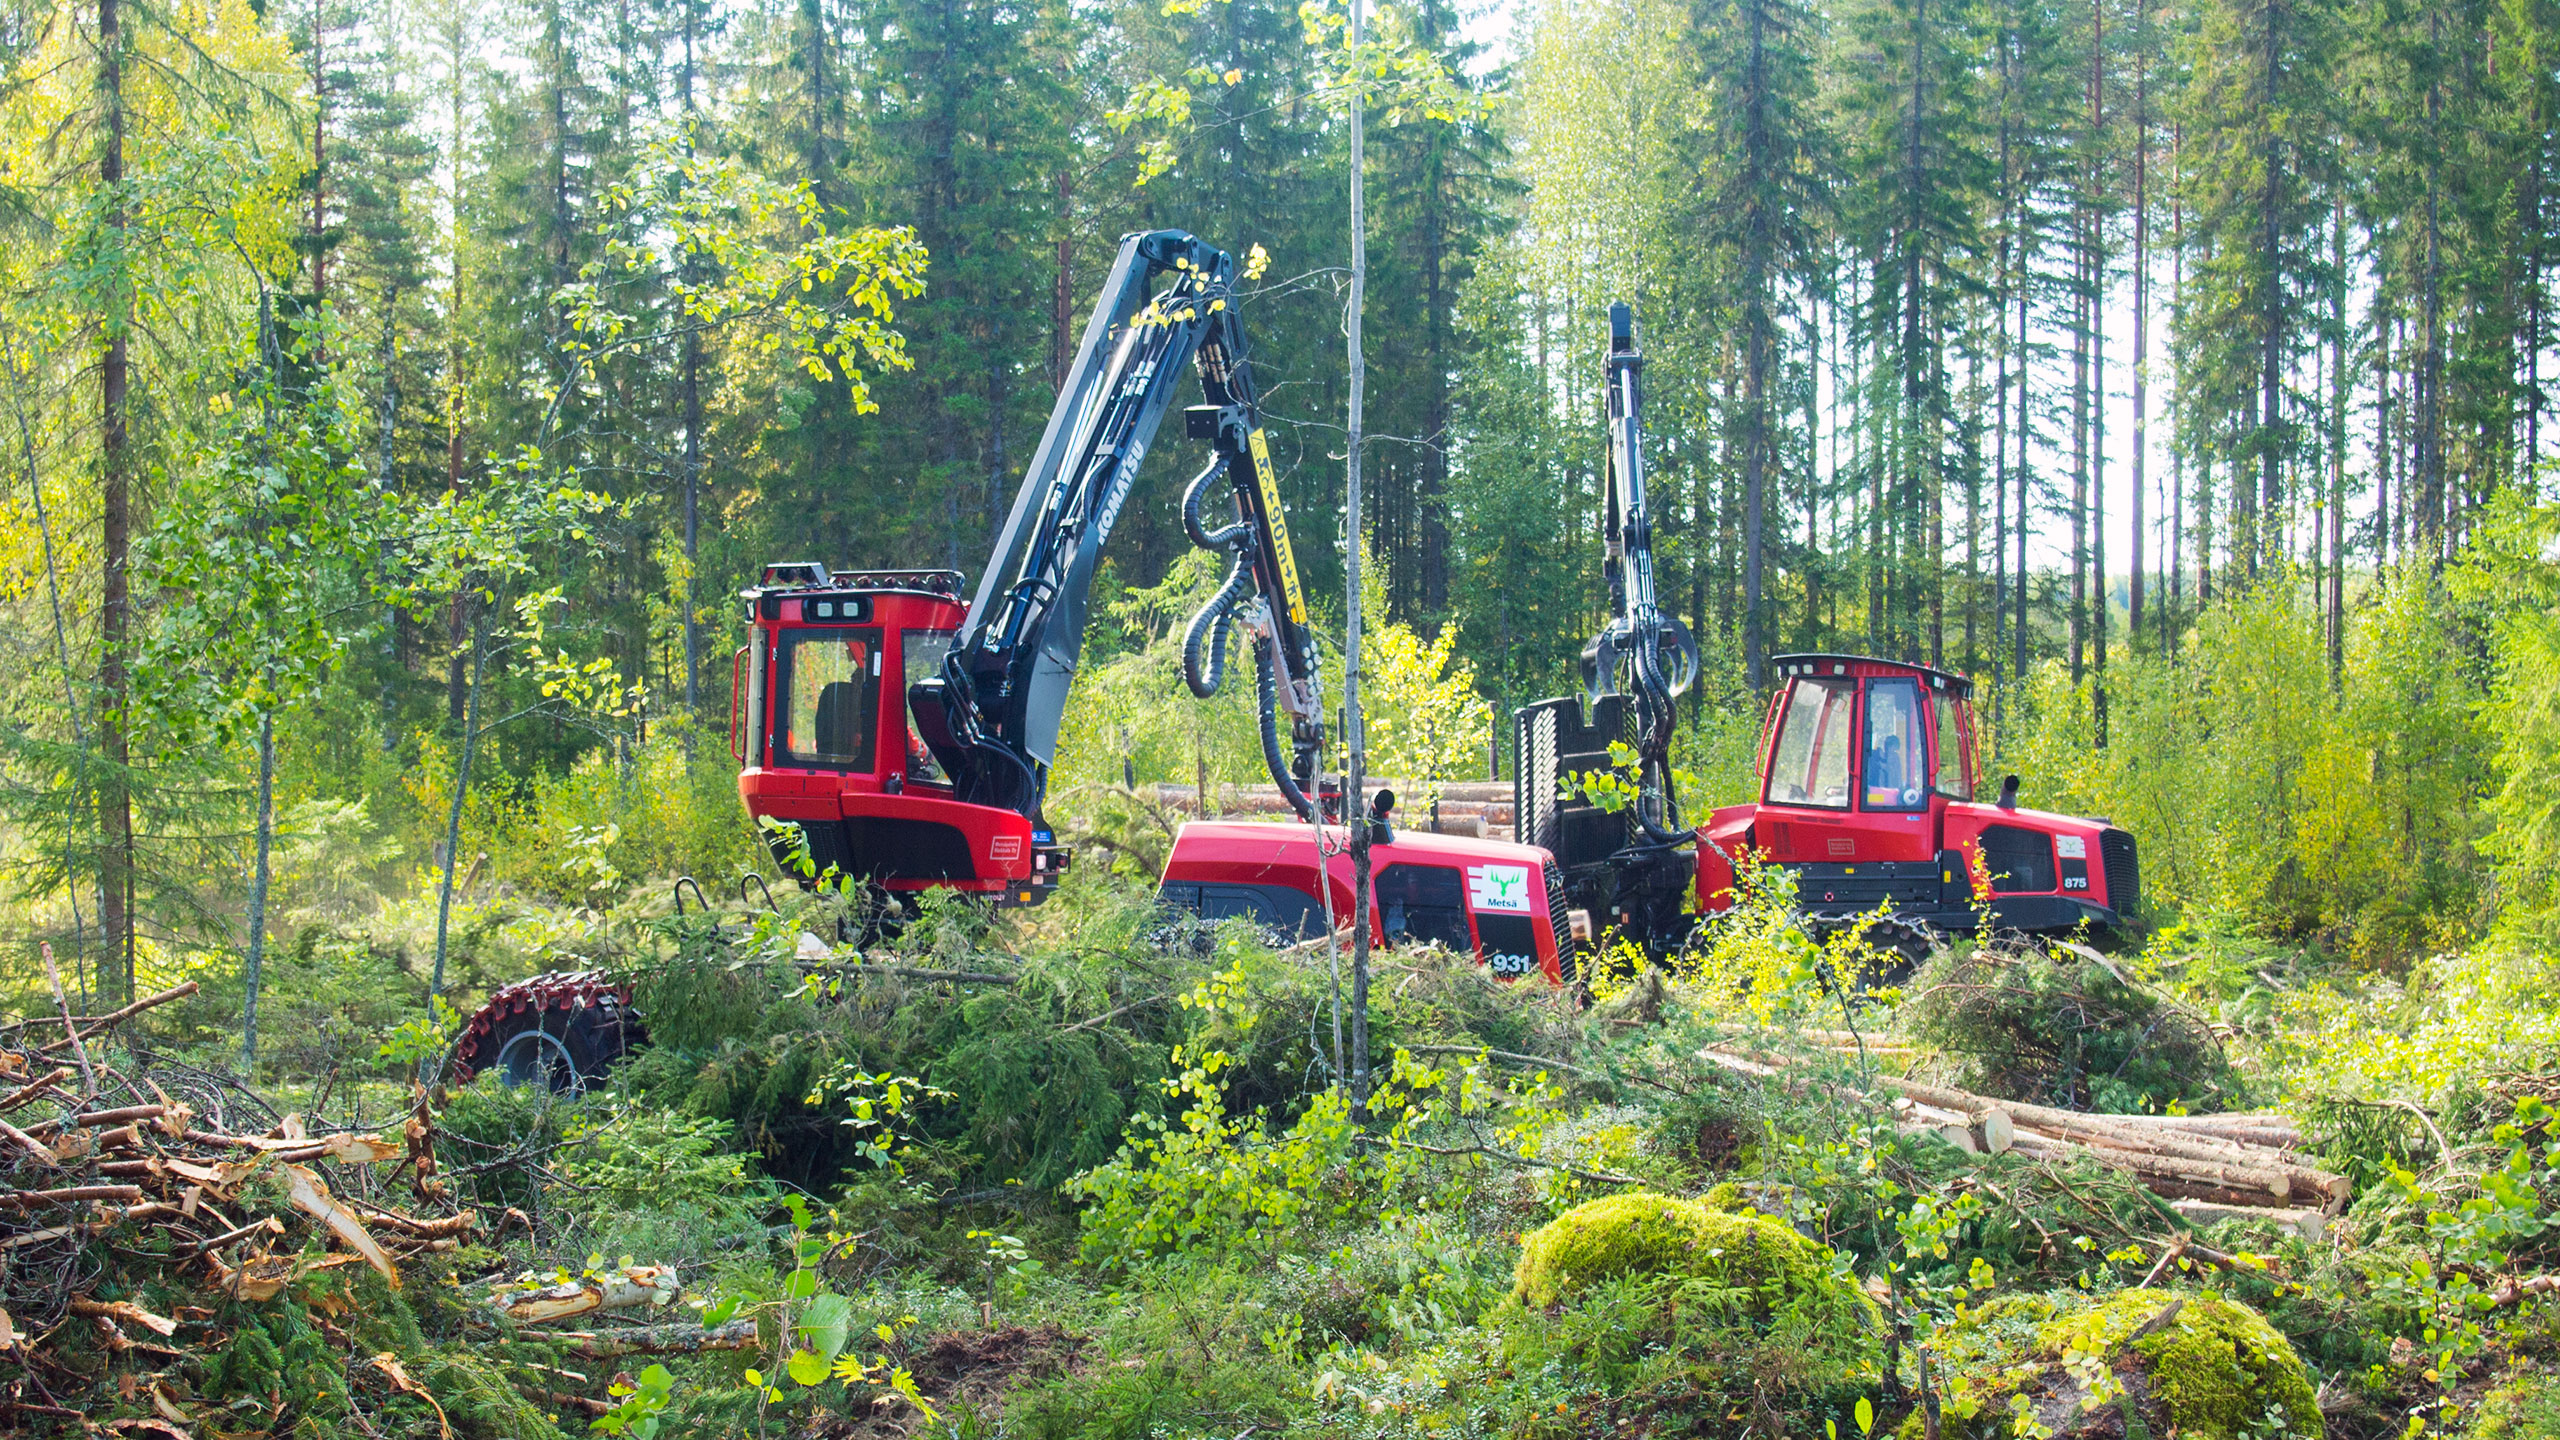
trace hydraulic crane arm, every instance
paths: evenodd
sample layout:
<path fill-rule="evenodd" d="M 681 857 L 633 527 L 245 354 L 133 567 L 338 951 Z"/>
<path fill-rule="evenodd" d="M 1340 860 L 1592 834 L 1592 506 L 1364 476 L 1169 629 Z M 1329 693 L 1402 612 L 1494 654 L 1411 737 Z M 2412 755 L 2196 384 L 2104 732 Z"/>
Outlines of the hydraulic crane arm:
<path fill-rule="evenodd" d="M 1681 839 L 1669 760 L 1678 697 L 1694 683 L 1699 669 L 1695 643 L 1685 625 L 1658 605 L 1642 442 L 1642 356 L 1634 344 L 1632 307 L 1619 301 L 1610 307 L 1611 346 L 1606 373 L 1608 448 L 1602 512 L 1605 576 L 1612 606 L 1609 620 L 1584 648 L 1581 664 L 1587 692 L 1593 703 L 1604 693 L 1623 692 L 1635 703 L 1634 732 L 1643 794 L 1636 807 L 1636 820 L 1657 842 Z"/>
<path fill-rule="evenodd" d="M 975 597 L 941 670 L 910 688 L 922 736 L 952 777 L 959 798 L 1038 817 L 1067 697 L 1079 660 L 1093 578 L 1106 542 L 1165 412 L 1173 406 L 1187 362 L 1196 362 L 1207 403 L 1186 411 L 1189 434 L 1211 442 L 1217 454 L 1185 495 L 1184 522 L 1196 542 L 1237 554 L 1235 571 L 1187 636 L 1187 670 L 1194 689 L 1207 695 L 1219 684 L 1225 625 L 1249 589 L 1262 674 L 1265 748 L 1283 792 L 1296 795 L 1323 738 L 1319 673 L 1236 312 L 1233 257 L 1183 232 L 1167 230 L 1125 236 Z M 1198 518 L 1204 491 L 1221 473 L 1230 478 L 1238 518 L 1211 532 Z M 1297 756 L 1287 763 L 1277 756 L 1275 707 L 1291 715 Z"/>

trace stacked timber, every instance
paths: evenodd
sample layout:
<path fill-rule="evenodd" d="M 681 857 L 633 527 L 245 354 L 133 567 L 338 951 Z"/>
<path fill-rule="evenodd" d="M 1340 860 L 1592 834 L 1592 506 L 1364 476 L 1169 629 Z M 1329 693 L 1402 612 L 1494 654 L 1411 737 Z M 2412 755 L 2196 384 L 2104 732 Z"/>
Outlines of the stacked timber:
<path fill-rule="evenodd" d="M 1419 787 L 1393 777 L 1371 777 L 1369 789 L 1392 789 L 1400 799 L 1391 821 L 1399 829 L 1508 840 L 1514 832 L 1514 799 L 1510 781 L 1447 782 L 1442 786 L 1436 821 L 1430 812 L 1418 806 Z M 1268 785 L 1212 786 L 1211 814 L 1218 818 L 1262 820 L 1288 818 L 1292 812 L 1275 787 Z M 1152 787 L 1158 804 L 1178 816 L 1193 817 L 1202 814 L 1196 785 L 1166 784 Z"/>
<path fill-rule="evenodd" d="M 1907 1129 L 1932 1129 L 1962 1148 L 1983 1154 L 2013 1150 L 2036 1159 L 2083 1155 L 2129 1173 L 2156 1194 L 2196 1209 L 2198 1215 L 2234 1210 L 2275 1211 L 2296 1228 L 2317 1232 L 2320 1219 L 2340 1213 L 2353 1195 L 2352 1183 L 2344 1176 L 2318 1169 L 2302 1152 L 2301 1136 L 2290 1117 L 2271 1113 L 2200 1116 L 2096 1115 L 1986 1097 L 1887 1075 L 1878 1082 L 1896 1093 L 1895 1109 Z"/>
<path fill-rule="evenodd" d="M 1905 1132 L 1931 1131 L 1962 1149 L 1979 1154 L 2016 1153 L 2041 1160 L 2084 1156 L 2126 1173 L 2200 1223 L 2247 1211 L 2314 1235 L 2352 1199 L 2353 1187 L 2347 1177 L 2319 1169 L 2304 1152 L 2302 1136 L 2292 1117 L 2272 1112 L 2185 1116 L 2099 1115 L 2007 1100 L 1881 1074 L 1872 1083 L 1894 1093 L 1893 1108 Z M 1775 1056 L 1750 1059 L 1709 1049 L 1701 1057 L 1725 1067 L 1776 1074 Z"/>

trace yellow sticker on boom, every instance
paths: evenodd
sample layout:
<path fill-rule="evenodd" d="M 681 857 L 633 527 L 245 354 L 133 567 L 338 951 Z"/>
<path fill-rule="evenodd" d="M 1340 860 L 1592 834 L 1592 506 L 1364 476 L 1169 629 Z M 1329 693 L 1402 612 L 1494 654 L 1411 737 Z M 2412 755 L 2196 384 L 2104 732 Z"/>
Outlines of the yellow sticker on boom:
<path fill-rule="evenodd" d="M 1258 428 L 1249 433 L 1249 447 L 1256 479 L 1273 544 L 1288 612 L 1293 622 L 1302 627 L 1308 625 L 1308 617 L 1281 502 L 1263 431 Z"/>

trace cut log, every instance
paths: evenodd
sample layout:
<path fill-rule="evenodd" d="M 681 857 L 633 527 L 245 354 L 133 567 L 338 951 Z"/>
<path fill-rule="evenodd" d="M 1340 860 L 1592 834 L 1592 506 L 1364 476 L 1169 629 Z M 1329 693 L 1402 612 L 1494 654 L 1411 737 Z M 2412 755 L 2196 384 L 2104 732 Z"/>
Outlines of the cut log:
<path fill-rule="evenodd" d="M 568 1332 L 557 1337 L 571 1352 L 587 1358 L 604 1359 L 634 1354 L 664 1355 L 752 1349 L 758 1344 L 754 1321 L 740 1318 L 709 1329 L 697 1324 L 671 1324 L 596 1332 Z"/>
<path fill-rule="evenodd" d="M 2327 1208 L 2340 1209 L 2352 1194 L 2352 1183 L 2345 1177 L 2296 1163 L 2289 1153 L 2188 1132 L 2159 1129 L 2148 1132 L 2119 1122 L 2125 1117 L 2096 1116 L 2017 1102 L 1995 1102 L 1964 1092 L 1883 1075 L 1878 1082 L 1918 1102 L 1968 1115 L 1996 1106 L 2008 1110 L 2021 1128 L 2089 1149 L 2116 1167 L 2186 1183 L 2242 1192 L 2262 1192 L 2280 1199 L 2314 1195 Z"/>
<path fill-rule="evenodd" d="M 502 1291 L 492 1296 L 490 1303 L 501 1314 L 520 1323 L 535 1324 L 598 1312 L 672 1304 L 681 1292 L 678 1274 L 672 1267 L 635 1265 L 551 1285 Z"/>
<path fill-rule="evenodd" d="M 2171 1208 L 2192 1225 L 2203 1228 L 2222 1221 L 2238 1219 L 2270 1222 L 2310 1240 L 2318 1240 L 2326 1234 L 2330 1217 L 2321 1209 L 2229 1205 L 2194 1199 L 2171 1200 Z"/>
<path fill-rule="evenodd" d="M 1971 1116 L 1968 1123 L 1968 1135 L 1981 1154 L 2001 1154 L 2012 1148 L 2016 1137 L 2016 1127 L 2007 1111 L 1994 1105 Z"/>
<path fill-rule="evenodd" d="M 2036 1149 L 2084 1154 L 2105 1164 L 2142 1176 L 2288 1199 L 2294 1195 L 2291 1175 L 2281 1169 L 2230 1165 L 2126 1150 L 2029 1133 L 2019 1137 L 2019 1148 L 2033 1153 Z"/>

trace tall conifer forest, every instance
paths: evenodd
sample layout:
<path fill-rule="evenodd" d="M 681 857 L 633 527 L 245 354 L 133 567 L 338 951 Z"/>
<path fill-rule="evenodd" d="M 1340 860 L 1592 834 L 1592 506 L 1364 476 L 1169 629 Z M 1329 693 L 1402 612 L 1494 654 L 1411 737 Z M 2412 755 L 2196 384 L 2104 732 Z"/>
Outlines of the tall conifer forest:
<path fill-rule="evenodd" d="M 2560 1438 L 2560 106 L 2560 2 L 2530 0 L 0 0 L 0 1435 L 242 1437 L 794 1436 L 817 1440 L 1804 1440 Z M 1095 562 L 1005 592 L 1072 672 L 1019 720 L 896 607 L 965 602 L 1038 501 L 1053 406 L 1089 392 L 1088 326 L 1129 235 L 1187 231 L 1234 263 L 1214 306 L 1146 308 L 1126 353 L 1197 325 L 1211 402 L 1258 405 L 1249 449 L 1208 409 L 1165 418 L 1114 517 L 1062 504 L 1064 550 L 1108 530 Z M 1654 672 L 1606 659 L 1628 625 L 1632 541 L 1696 662 L 1565 764 L 1552 728 Z M 1641 361 L 1644 525 L 1612 519 L 1611 310 L 1627 304 Z M 1213 444 L 1236 461 L 1237 525 L 1185 503 Z M 1315 782 L 1396 794 L 1361 825 L 1292 808 Z M 869 630 L 810 631 L 855 570 Z M 976 805 L 957 861 L 914 818 Z"/>

